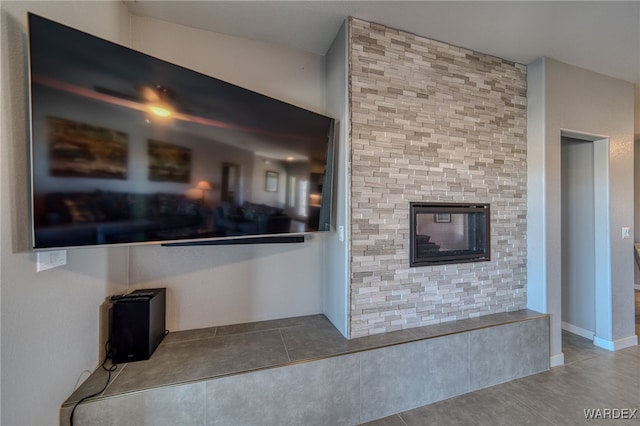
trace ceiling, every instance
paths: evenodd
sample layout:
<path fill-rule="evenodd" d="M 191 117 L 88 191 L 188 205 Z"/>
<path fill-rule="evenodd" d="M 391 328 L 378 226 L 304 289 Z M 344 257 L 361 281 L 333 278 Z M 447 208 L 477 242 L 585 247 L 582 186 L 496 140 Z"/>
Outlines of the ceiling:
<path fill-rule="evenodd" d="M 527 65 L 538 57 L 545 56 L 640 85 L 640 0 L 624 2 L 610 1 L 400 1 L 163 1 L 124 0 L 131 14 L 150 17 L 200 29 L 244 38 L 260 40 L 320 55 L 324 55 L 345 18 L 351 16 L 420 35 Z"/>

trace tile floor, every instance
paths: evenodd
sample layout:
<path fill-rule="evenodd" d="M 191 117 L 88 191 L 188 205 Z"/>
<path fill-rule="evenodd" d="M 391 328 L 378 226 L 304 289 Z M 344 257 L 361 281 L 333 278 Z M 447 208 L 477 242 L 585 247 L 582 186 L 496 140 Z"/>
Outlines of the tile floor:
<path fill-rule="evenodd" d="M 456 397 L 367 423 L 368 426 L 388 426 L 459 425 L 489 426 L 500 425 L 510 426 L 529 425 L 562 425 L 601 424 L 640 425 L 640 345 L 615 352 L 610 352 L 596 347 L 587 339 L 563 331 L 563 351 L 565 355 L 565 365 L 545 372 Z M 585 418 L 584 409 L 610 409 L 637 409 L 634 419 L 589 419 Z M 636 304 L 640 300 L 636 294 Z"/>

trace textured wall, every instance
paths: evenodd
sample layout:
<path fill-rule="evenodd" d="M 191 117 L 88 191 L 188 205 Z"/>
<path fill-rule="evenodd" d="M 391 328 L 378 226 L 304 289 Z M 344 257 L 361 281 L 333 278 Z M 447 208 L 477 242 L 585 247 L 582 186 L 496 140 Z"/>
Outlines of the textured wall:
<path fill-rule="evenodd" d="M 351 220 L 351 337 L 355 337 L 523 308 L 526 302 L 526 66 L 366 22 L 352 19 L 350 23 L 350 86 L 352 158 Z M 448 202 L 479 202 L 491 204 L 491 262 L 409 268 L 409 201 Z"/>

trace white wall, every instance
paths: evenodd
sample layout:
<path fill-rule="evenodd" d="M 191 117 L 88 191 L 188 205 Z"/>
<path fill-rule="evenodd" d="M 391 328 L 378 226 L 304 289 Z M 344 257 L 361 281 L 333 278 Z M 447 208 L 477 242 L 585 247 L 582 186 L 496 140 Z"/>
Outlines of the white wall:
<path fill-rule="evenodd" d="M 350 230 L 350 209 L 349 205 L 350 187 L 349 162 L 350 162 L 348 88 L 348 26 L 345 22 L 336 36 L 326 55 L 327 107 L 330 114 L 338 120 L 336 124 L 337 143 L 334 149 L 335 160 L 334 165 L 335 174 L 334 187 L 335 193 L 332 213 L 336 232 L 331 233 L 326 236 L 327 243 L 324 250 L 325 275 L 322 298 L 323 312 L 344 336 L 349 336 L 349 250 L 348 245 Z M 344 237 L 341 242 L 340 233 L 340 228 Z"/>
<path fill-rule="evenodd" d="M 634 208 L 635 228 L 634 239 L 636 243 L 640 243 L 640 84 L 635 84 L 635 109 L 634 132 L 634 184 Z M 635 288 L 636 290 L 640 290 L 640 268 L 636 263 L 634 276 Z"/>
<path fill-rule="evenodd" d="M 541 59 L 528 65 L 527 70 L 527 284 L 527 308 L 544 313 L 549 312 L 546 281 L 548 280 L 546 258 L 546 246 L 548 231 L 545 226 L 546 210 L 545 183 L 545 157 L 546 153 L 545 128 L 545 111 L 546 93 L 544 89 L 545 79 L 545 61 Z M 551 318 L 552 329 L 556 329 L 561 323 L 555 324 Z"/>
<path fill-rule="evenodd" d="M 322 259 L 323 236 L 319 236 L 301 244 L 164 248 L 156 246 L 131 247 L 131 262 L 130 285 L 136 288 L 167 287 L 167 326 L 171 331 L 318 313 L 321 313 Z M 235 38 L 147 18 L 132 17 L 132 47 L 145 53 L 320 113 L 325 113 L 323 57 L 278 47 L 261 42 Z"/>
<path fill-rule="evenodd" d="M 635 223 L 639 225 L 635 227 L 635 242 L 640 243 L 640 84 L 635 84 L 635 103 L 634 126 L 634 152 L 634 168 L 635 172 L 634 177 L 635 187 L 634 185 L 635 197 L 634 196 L 635 203 Z M 640 275 L 637 274 L 636 283 L 640 285 Z"/>
<path fill-rule="evenodd" d="M 28 176 L 27 63 L 27 35 L 26 12 L 30 11 L 126 45 L 128 41 L 129 17 L 121 2 L 17 2 L 3 1 L 0 5 L 1 108 L 0 151 L 0 229 L 1 371 L 1 424 L 6 425 L 53 425 L 58 423 L 59 406 L 98 364 L 101 357 L 101 307 L 107 295 L 121 291 L 126 285 L 128 248 L 71 250 L 67 253 L 68 265 L 36 274 L 35 255 L 29 253 Z"/>
<path fill-rule="evenodd" d="M 200 328 L 262 320 L 320 313 L 320 292 L 321 285 L 319 274 L 315 272 L 321 260 L 320 245 L 315 240 L 299 244 L 184 247 L 171 247 L 149 246 L 131 248 L 131 285 L 136 288 L 167 287 L 167 328 L 172 331 Z"/>
<path fill-rule="evenodd" d="M 132 48 L 182 66 L 307 109 L 320 113 L 324 113 L 324 89 L 323 58 L 309 53 L 284 48 L 256 40 L 249 40 L 205 31 L 144 17 L 132 16 Z"/>
<path fill-rule="evenodd" d="M 620 239 L 621 226 L 633 226 L 633 157 L 633 130 L 634 98 L 632 84 L 542 57 L 528 67 L 528 233 L 528 308 L 551 314 L 551 347 L 552 365 L 562 363 L 561 334 L 561 244 L 560 137 L 563 130 L 597 136 L 601 139 L 608 139 L 608 169 L 610 217 L 608 232 L 611 236 L 609 266 L 608 307 L 610 314 L 606 320 L 597 322 L 596 337 L 616 348 L 635 343 L 633 309 L 633 239 Z"/>

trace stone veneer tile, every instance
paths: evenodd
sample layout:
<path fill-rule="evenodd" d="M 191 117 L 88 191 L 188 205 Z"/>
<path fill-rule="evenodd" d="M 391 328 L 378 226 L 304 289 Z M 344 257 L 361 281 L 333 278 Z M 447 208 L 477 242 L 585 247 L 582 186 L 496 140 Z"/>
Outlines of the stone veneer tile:
<path fill-rule="evenodd" d="M 526 66 L 356 19 L 350 19 L 350 46 L 349 95 L 351 114 L 351 313 L 350 336 L 356 337 L 524 308 L 526 304 Z M 492 261 L 480 263 L 409 268 L 409 201 L 491 203 Z"/>

